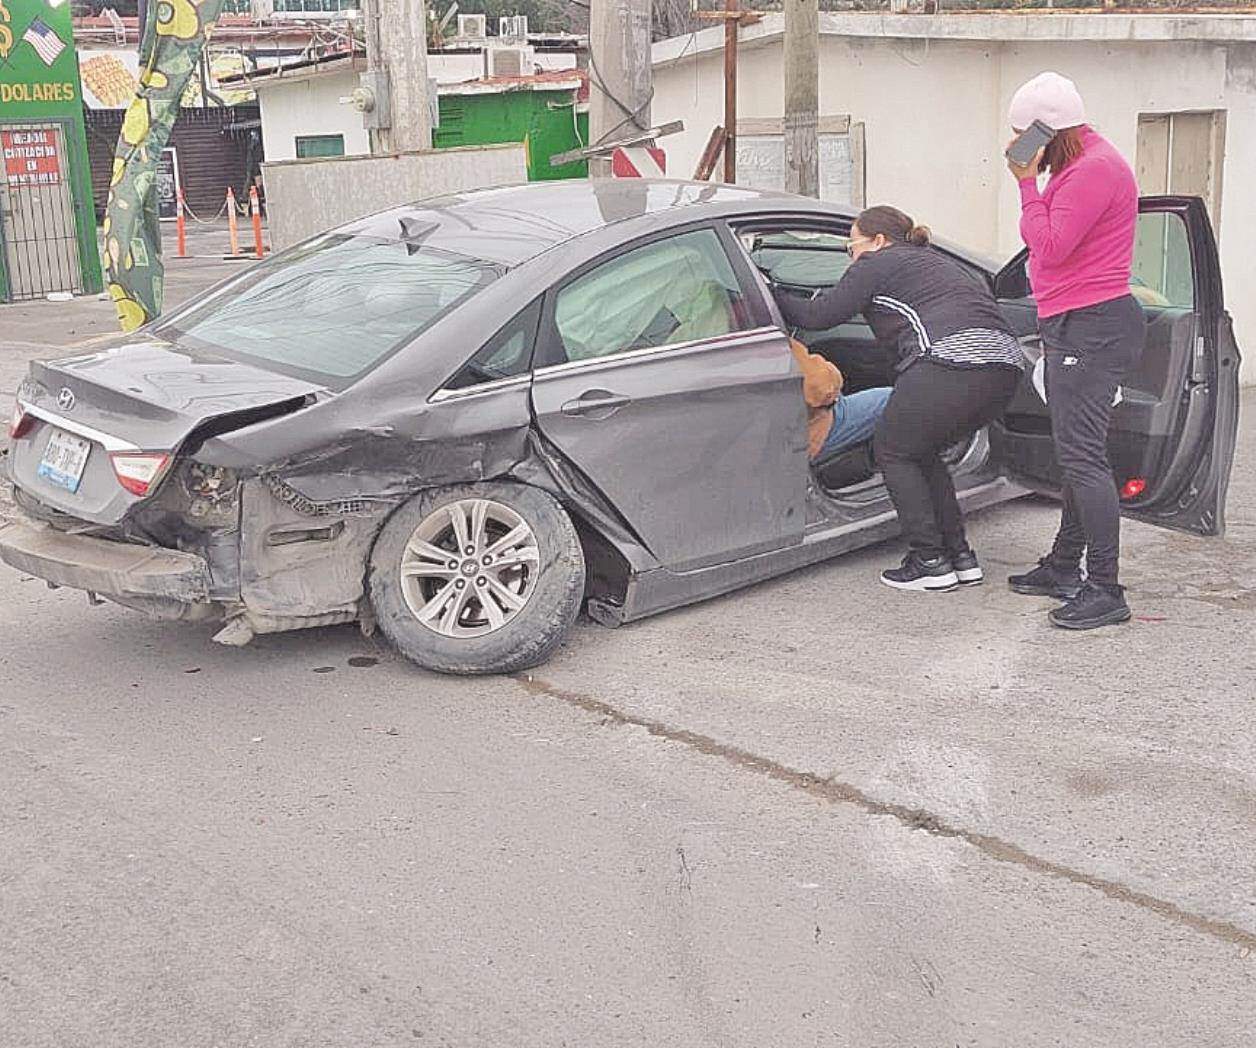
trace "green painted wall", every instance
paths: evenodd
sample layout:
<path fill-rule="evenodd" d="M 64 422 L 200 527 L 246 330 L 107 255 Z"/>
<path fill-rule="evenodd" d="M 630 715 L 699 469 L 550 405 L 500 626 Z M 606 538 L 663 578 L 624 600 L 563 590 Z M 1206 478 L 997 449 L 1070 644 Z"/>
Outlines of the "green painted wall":
<path fill-rule="evenodd" d="M 71 4 L 66 1 L 55 7 L 45 0 L 0 0 L 0 130 L 8 123 L 55 120 L 61 122 L 66 164 L 74 204 L 81 269 L 85 291 L 95 293 L 102 289 L 100 262 L 96 239 L 78 62 L 73 40 Z M 51 32 L 45 38 L 45 55 L 61 46 L 50 64 L 25 37 L 38 20 Z M 3 252 L 0 252 L 0 302 L 8 298 L 9 282 Z M 0 178 L 6 177 L 0 165 Z"/>
<path fill-rule="evenodd" d="M 588 113 L 575 113 L 572 91 L 520 90 L 493 94 L 440 95 L 440 126 L 433 134 L 433 147 L 444 148 L 528 141 L 528 174 L 531 181 L 587 177 L 587 162 L 582 161 L 555 168 L 549 164 L 550 156 L 582 147 L 588 140 Z"/>

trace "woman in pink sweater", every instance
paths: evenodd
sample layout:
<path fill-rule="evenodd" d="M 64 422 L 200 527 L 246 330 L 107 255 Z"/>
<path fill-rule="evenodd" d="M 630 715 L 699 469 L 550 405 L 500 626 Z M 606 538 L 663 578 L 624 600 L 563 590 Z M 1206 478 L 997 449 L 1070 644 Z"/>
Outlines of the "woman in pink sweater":
<path fill-rule="evenodd" d="M 1129 291 L 1139 192 L 1129 164 L 1108 141 L 1087 125 L 1083 102 L 1074 84 L 1057 73 L 1044 73 L 1021 87 L 1013 98 L 1009 117 L 1017 133 L 1039 120 L 1058 133 L 1027 167 L 1008 162 L 1019 184 L 1022 204 L 1021 234 L 1029 250 L 1029 270 L 1045 351 L 1046 389 L 1056 456 L 1062 479 L 1063 512 L 1053 547 L 1034 570 L 1008 579 L 1017 593 L 1052 596 L 1067 602 L 1049 613 L 1050 622 L 1063 628 L 1086 629 L 1128 621 L 1131 614 L 1118 579 L 1120 515 L 1118 495 L 1107 453 L 1107 438 L 1115 396 L 1123 378 L 1142 354 L 1146 325 L 1141 307 Z M 1038 188 L 1039 169 L 1051 172 L 1044 191 Z M 1084 581 L 1079 568 L 1084 552 L 1088 568 Z"/>

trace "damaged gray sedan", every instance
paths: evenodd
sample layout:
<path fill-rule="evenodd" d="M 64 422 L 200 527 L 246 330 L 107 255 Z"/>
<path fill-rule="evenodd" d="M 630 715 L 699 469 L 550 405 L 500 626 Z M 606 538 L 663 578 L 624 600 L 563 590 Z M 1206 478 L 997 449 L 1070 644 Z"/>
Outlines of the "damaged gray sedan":
<path fill-rule="evenodd" d="M 898 523 L 866 446 L 810 464 L 800 379 L 764 278 L 805 289 L 831 284 L 844 271 L 851 213 L 814 201 L 702 184 L 629 180 L 538 185 L 480 192 L 390 210 L 312 239 L 228 281 L 144 329 L 81 357 L 33 364 L 17 395 L 9 468 L 22 518 L 0 529 L 0 559 L 37 577 L 167 619 L 220 622 L 216 640 L 241 645 L 260 633 L 358 621 L 367 632 L 379 627 L 409 659 L 447 673 L 510 672 L 545 660 L 581 611 L 610 627 L 756 582 L 895 534 Z M 1158 197 L 1143 202 L 1139 281 L 1149 321 L 1148 353 L 1113 422 L 1113 462 L 1131 516 L 1201 534 L 1220 532 L 1235 432 L 1238 357 L 1224 312 L 1213 235 L 1198 201 Z M 1057 486 L 1046 408 L 1028 380 L 1005 418 L 951 456 L 966 510 Z M 893 360 L 862 323 L 799 336 L 846 371 L 849 390 L 893 382 Z M 976 280 L 991 281 L 1032 357 L 1035 321 L 1021 257 L 1000 272 L 957 250 Z"/>

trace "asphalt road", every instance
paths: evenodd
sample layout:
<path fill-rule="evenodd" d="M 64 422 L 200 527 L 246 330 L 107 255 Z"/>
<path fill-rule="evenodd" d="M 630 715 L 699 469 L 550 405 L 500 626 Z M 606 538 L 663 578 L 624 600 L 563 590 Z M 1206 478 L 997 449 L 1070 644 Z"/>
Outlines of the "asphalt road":
<path fill-rule="evenodd" d="M 892 543 L 723 598 L 615 631 L 583 623 L 551 665 L 518 679 L 456 680 L 420 672 L 348 627 L 261 638 L 241 651 L 211 645 L 212 628 L 167 626 L 0 569 L 0 1046 L 40 1048 L 432 1045 L 732 1048 L 1007 1046 L 1250 1046 L 1256 1042 L 1256 648 L 1256 432 L 1246 426 L 1224 541 L 1202 541 L 1130 524 L 1126 570 L 1137 620 L 1125 628 L 1074 637 L 1048 628 L 1045 601 L 1015 597 L 998 585 L 941 596 L 891 594 L 874 577 L 900 550 Z M 1050 536 L 1054 510 L 1030 500 L 978 514 L 972 534 L 991 576 L 1033 560 Z M 6 376 L 24 349 L 0 357 Z"/>

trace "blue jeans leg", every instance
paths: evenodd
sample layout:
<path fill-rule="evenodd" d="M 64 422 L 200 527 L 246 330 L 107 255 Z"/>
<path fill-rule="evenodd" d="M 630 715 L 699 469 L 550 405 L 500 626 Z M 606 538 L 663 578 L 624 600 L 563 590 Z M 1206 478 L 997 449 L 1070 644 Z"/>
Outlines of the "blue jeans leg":
<path fill-rule="evenodd" d="M 816 457 L 817 459 L 830 456 L 855 445 L 872 439 L 877 422 L 882 414 L 892 392 L 892 387 L 880 387 L 840 396 L 834 407 L 834 424 Z"/>

